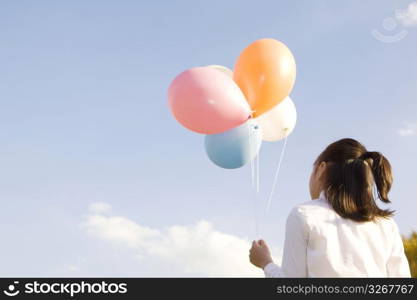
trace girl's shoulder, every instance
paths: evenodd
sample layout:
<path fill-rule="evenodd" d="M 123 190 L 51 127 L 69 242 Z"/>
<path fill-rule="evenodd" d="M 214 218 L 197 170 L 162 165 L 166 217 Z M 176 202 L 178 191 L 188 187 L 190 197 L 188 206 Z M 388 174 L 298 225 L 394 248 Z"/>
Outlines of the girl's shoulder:
<path fill-rule="evenodd" d="M 395 234 L 399 232 L 399 228 L 396 222 L 393 217 L 377 217 L 373 222 L 383 228 L 388 233 L 390 232 Z"/>
<path fill-rule="evenodd" d="M 304 202 L 297 205 L 292 209 L 291 213 L 307 216 L 311 215 L 312 213 L 317 214 L 317 213 L 330 214 L 328 213 L 332 211 L 330 204 L 326 201 L 328 200 L 322 198 L 318 198 L 318 199 L 309 200 Z"/>
<path fill-rule="evenodd" d="M 288 220 L 292 220 L 296 219 L 299 223 L 303 223 L 306 227 L 311 227 L 319 220 L 324 220 L 335 217 L 335 213 L 330 206 L 327 201 L 327 200 L 319 198 L 319 199 L 310 200 L 299 204 L 293 207 L 288 216 Z"/>

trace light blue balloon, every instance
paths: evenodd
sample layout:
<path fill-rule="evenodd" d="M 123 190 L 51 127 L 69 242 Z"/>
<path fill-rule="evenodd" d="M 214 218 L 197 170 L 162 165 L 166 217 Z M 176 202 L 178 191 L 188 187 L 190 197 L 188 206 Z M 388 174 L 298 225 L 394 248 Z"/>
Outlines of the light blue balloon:
<path fill-rule="evenodd" d="M 249 121 L 237 127 L 222 133 L 209 135 L 206 135 L 205 140 L 205 146 L 206 152 L 210 160 L 215 164 L 223 168 L 230 169 L 240 168 L 241 167 L 255 158 L 259 151 L 262 143 L 262 133 L 260 128 L 252 121 Z"/>

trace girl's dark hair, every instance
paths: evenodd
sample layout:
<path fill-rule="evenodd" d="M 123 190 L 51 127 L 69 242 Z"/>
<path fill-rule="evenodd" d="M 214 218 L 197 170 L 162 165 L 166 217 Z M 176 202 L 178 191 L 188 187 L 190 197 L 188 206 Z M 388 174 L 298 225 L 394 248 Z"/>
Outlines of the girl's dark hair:
<path fill-rule="evenodd" d="M 323 178 L 323 187 L 326 198 L 335 211 L 342 217 L 361 222 L 374 220 L 378 217 L 390 217 L 395 212 L 387 209 L 380 209 L 375 202 L 374 190 L 376 189 L 377 198 L 386 203 L 390 203 L 388 196 L 393 180 L 390 163 L 380 152 L 370 152 L 360 143 L 354 139 L 346 138 L 335 142 L 329 145 L 318 157 L 314 163 L 315 167 L 322 162 L 326 162 L 326 167 Z"/>

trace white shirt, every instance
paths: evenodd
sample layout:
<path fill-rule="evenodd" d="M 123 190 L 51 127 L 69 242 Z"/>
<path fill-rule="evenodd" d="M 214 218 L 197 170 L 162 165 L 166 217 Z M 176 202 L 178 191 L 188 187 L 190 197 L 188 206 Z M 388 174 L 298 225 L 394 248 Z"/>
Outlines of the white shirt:
<path fill-rule="evenodd" d="M 360 223 L 352 220 L 340 217 L 333 209 L 321 193 L 318 199 L 309 201 L 293 208 L 287 219 L 285 240 L 282 267 L 270 262 L 264 269 L 265 277 L 411 277 L 408 262 L 405 255 L 402 241 L 396 222 L 391 218 L 380 218 L 376 221 Z"/>

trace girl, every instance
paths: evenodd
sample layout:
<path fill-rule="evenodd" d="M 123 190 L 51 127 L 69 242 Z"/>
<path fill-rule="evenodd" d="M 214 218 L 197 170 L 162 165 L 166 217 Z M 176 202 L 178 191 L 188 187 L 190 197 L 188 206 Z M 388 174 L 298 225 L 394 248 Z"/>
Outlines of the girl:
<path fill-rule="evenodd" d="M 266 277 L 410 277 L 410 269 L 404 253 L 402 240 L 395 222 L 392 218 L 393 211 L 379 208 L 376 203 L 376 197 L 385 203 L 390 203 L 388 196 L 392 182 L 391 166 L 388 160 L 379 152 L 368 152 L 362 144 L 353 139 L 343 139 L 329 145 L 316 159 L 310 181 L 311 200 L 293 208 L 287 219 L 282 266 L 276 265 L 272 260 L 268 246 L 263 240 L 253 241 L 249 256 L 252 264 L 263 269 Z"/>

